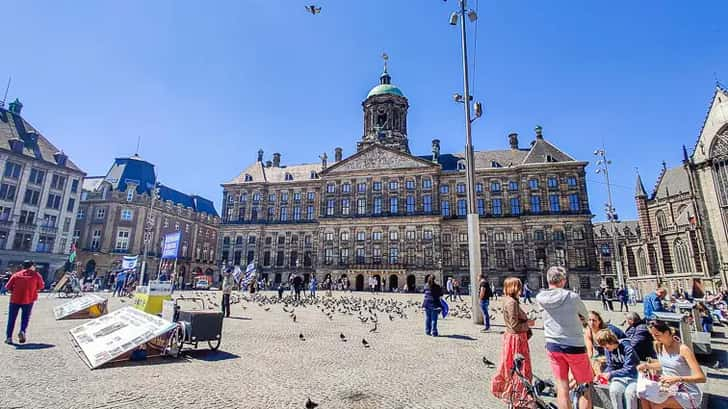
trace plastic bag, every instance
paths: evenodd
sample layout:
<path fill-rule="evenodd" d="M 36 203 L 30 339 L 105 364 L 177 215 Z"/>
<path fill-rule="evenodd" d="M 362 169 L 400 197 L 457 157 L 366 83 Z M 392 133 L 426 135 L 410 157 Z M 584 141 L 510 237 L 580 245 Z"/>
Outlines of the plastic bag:
<path fill-rule="evenodd" d="M 672 385 L 669 387 L 665 388 L 657 381 L 651 379 L 643 373 L 640 373 L 637 381 L 637 385 L 636 389 L 638 397 L 645 399 L 651 402 L 660 404 L 665 402 L 669 397 L 674 396 L 677 391 L 676 385 Z"/>

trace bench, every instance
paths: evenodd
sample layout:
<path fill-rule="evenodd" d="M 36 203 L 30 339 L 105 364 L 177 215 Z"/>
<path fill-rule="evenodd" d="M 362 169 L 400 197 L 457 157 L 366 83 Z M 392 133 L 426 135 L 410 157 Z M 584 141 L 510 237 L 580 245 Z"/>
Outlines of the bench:
<path fill-rule="evenodd" d="M 609 393 L 609 385 L 593 385 L 593 395 L 592 393 L 594 407 L 598 407 L 608 409 L 614 409 L 611 404 Z M 699 409 L 706 409 L 709 407 L 717 408 L 722 407 L 727 407 L 728 403 L 728 398 L 711 394 L 711 393 L 704 391 L 703 398 Z"/>

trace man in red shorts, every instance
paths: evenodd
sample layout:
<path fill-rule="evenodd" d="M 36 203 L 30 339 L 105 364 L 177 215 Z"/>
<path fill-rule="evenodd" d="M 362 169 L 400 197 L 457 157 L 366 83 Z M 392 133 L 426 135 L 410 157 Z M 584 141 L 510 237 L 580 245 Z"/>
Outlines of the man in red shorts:
<path fill-rule="evenodd" d="M 547 353 L 555 379 L 557 394 L 557 404 L 560 409 L 569 409 L 569 372 L 578 384 L 590 384 L 593 380 L 593 373 L 585 346 L 583 329 L 585 320 L 588 315 L 585 305 L 577 294 L 564 288 L 567 281 L 566 270 L 562 267 L 555 266 L 548 269 L 547 276 L 549 288 L 539 293 L 536 298 L 537 302 L 543 308 L 544 330 Z M 592 409 L 592 404 L 590 388 L 586 388 L 579 401 L 579 409 Z"/>

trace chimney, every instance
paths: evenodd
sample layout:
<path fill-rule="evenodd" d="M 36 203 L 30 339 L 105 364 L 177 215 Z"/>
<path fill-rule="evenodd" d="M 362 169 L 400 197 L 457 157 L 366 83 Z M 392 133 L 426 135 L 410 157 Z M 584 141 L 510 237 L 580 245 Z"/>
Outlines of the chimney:
<path fill-rule="evenodd" d="M 539 125 L 537 125 L 535 129 L 536 137 L 536 139 L 543 139 L 543 135 L 542 132 L 543 128 Z"/>
<path fill-rule="evenodd" d="M 66 166 L 66 163 L 68 156 L 62 151 L 58 152 L 56 152 L 53 156 L 56 162 L 59 166 Z"/>
<path fill-rule="evenodd" d="M 518 133 L 512 133 L 508 135 L 509 143 L 511 149 L 515 150 L 519 149 Z"/>
<path fill-rule="evenodd" d="M 269 168 L 272 166 L 272 161 L 268 160 L 269 161 L 266 161 L 265 165 L 268 169 Z"/>
<path fill-rule="evenodd" d="M 272 166 L 277 168 L 280 167 L 281 158 L 281 154 L 279 153 L 273 153 L 273 161 L 272 164 L 274 165 Z"/>
<path fill-rule="evenodd" d="M 335 163 L 341 161 L 342 159 L 342 153 L 343 151 L 341 147 L 337 147 L 336 149 L 335 147 Z"/>
<path fill-rule="evenodd" d="M 9 106 L 9 111 L 14 114 L 19 115 L 21 114 L 21 111 L 23 107 L 23 105 L 16 97 L 15 101 L 11 102 L 8 106 Z"/>
<path fill-rule="evenodd" d="M 257 161 L 259 162 L 263 162 L 263 157 L 264 151 L 261 149 L 259 149 L 257 153 Z"/>
<path fill-rule="evenodd" d="M 440 149 L 440 140 L 438 139 L 433 139 L 432 142 L 432 162 L 437 163 L 439 163 Z"/>

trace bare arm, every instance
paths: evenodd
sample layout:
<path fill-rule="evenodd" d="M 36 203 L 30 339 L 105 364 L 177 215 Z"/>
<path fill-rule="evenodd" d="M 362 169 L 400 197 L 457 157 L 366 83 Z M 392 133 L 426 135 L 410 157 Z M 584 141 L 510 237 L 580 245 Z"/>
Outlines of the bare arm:
<path fill-rule="evenodd" d="M 584 332 L 584 339 L 587 351 L 588 357 L 590 358 L 594 356 L 594 350 L 592 336 L 590 328 L 586 328 Z"/>
<path fill-rule="evenodd" d="M 697 361 L 695 356 L 692 350 L 685 345 L 680 345 L 680 355 L 684 357 L 691 369 L 691 375 L 686 377 L 682 377 L 684 382 L 693 383 L 706 383 L 706 377 Z"/>

